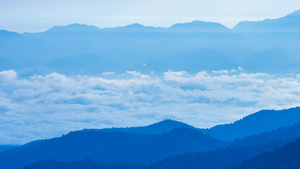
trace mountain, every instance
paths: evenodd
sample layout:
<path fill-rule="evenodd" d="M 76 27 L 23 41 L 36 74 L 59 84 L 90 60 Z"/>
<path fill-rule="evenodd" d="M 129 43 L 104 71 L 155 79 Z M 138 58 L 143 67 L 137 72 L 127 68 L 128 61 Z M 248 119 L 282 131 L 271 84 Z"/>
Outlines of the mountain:
<path fill-rule="evenodd" d="M 13 69 L 17 71 L 22 72 L 22 74 L 26 74 L 33 71 L 38 69 L 43 64 L 53 61 L 54 57 L 52 56 L 59 56 L 62 54 L 60 49 L 58 49 L 53 45 L 45 40 L 38 38 L 29 38 L 25 37 L 21 34 L 5 31 L 0 31 L 0 62 L 1 60 L 0 66 L 0 70 L 6 70 Z"/>
<path fill-rule="evenodd" d="M 22 36 L 21 35 L 21 34 L 14 32 L 4 30 L 0 30 L 0 40 L 14 38 Z"/>
<path fill-rule="evenodd" d="M 30 165 L 26 166 L 26 169 L 148 169 L 146 165 L 142 164 L 128 163 L 104 163 L 91 161 L 87 156 L 87 158 L 81 161 L 69 162 L 65 162 L 53 160 L 48 160 L 40 161 Z"/>
<path fill-rule="evenodd" d="M 201 131 L 210 135 L 215 138 L 222 139 L 222 140 L 231 141 L 256 134 L 273 130 L 280 128 L 280 127 L 292 125 L 300 121 L 300 107 L 296 107 L 298 108 L 294 108 L 282 110 L 263 110 L 253 114 L 247 116 L 235 122 L 230 124 L 218 125 L 213 127 L 209 129 L 205 129 L 201 130 Z"/>
<path fill-rule="evenodd" d="M 300 159 L 300 139 L 288 144 L 283 147 L 267 153 L 264 153 L 255 157 L 248 159 L 237 165 L 226 168 L 228 169 L 279 169 L 295 169 L 299 168 L 300 164 L 299 157 Z"/>
<path fill-rule="evenodd" d="M 245 159 L 254 157 L 263 153 L 272 151 L 286 144 L 284 141 L 282 142 L 277 142 L 272 144 L 268 144 L 261 146 L 246 147 L 234 148 L 218 149 L 214 151 L 204 152 L 198 152 L 190 153 L 169 157 L 152 163 L 148 165 L 143 164 L 139 163 L 104 163 L 92 161 L 89 157 L 85 157 L 82 161 L 70 162 L 61 162 L 54 160 L 46 160 L 37 162 L 26 166 L 27 169 L 46 169 L 50 168 L 61 169 L 76 169 L 82 168 L 97 169 L 101 168 L 106 169 L 118 169 L 122 168 L 129 169 L 183 169 L 187 168 L 192 169 L 223 169 L 224 167 L 240 163 Z"/>
<path fill-rule="evenodd" d="M 140 169 L 180 169 L 184 168 L 195 169 L 222 169 L 227 166 L 236 165 L 242 162 L 246 159 L 255 157 L 256 156 L 260 156 L 261 153 L 265 153 L 273 151 L 286 145 L 294 141 L 298 138 L 300 138 L 299 130 L 300 128 L 300 122 L 292 126 L 289 126 L 256 135 L 251 136 L 232 142 L 229 147 L 221 149 L 219 147 L 217 150 L 205 152 L 196 152 L 184 154 L 168 157 L 164 159 L 156 161 L 148 165 L 121 163 L 115 163 L 114 165 L 107 163 L 101 163 L 92 161 L 89 157 L 85 157 L 83 161 L 70 162 L 46 161 L 40 161 L 26 167 L 29 169 L 33 169 L 54 168 L 58 169 L 63 168 L 65 169 L 74 167 L 85 168 L 91 167 L 89 168 L 94 169 L 102 168 L 111 169 L 119 168 L 123 167 L 126 168 L 128 167 L 134 169 L 136 167 Z"/>
<path fill-rule="evenodd" d="M 291 143 L 300 138 L 300 122 L 294 124 L 296 125 L 283 127 L 279 129 L 266 132 L 251 136 L 246 137 L 242 139 L 238 139 L 232 142 L 230 142 L 228 148 L 218 149 L 213 151 L 205 152 L 197 152 L 180 155 L 169 157 L 165 159 L 157 161 L 151 164 L 149 168 L 154 169 L 180 169 L 184 168 L 195 169 L 222 169 L 226 166 L 237 164 L 242 162 L 246 159 L 251 158 L 256 156 L 260 156 L 261 153 L 265 153 L 273 151 L 286 145 Z M 257 166 L 250 165 L 250 168 L 254 168 Z M 286 156 L 289 156 L 288 152 Z M 245 168 L 243 166 L 239 168 Z"/>
<path fill-rule="evenodd" d="M 243 160 L 257 156 L 263 153 L 270 152 L 283 146 L 300 138 L 299 132 L 300 128 L 299 112 L 300 108 L 293 108 L 279 111 L 269 110 L 259 111 L 231 124 L 221 125 L 216 126 L 210 129 L 198 129 L 186 124 L 172 120 L 166 120 L 144 127 L 117 128 L 105 129 L 87 129 L 79 131 L 71 132 L 61 137 L 45 140 L 38 140 L 0 153 L 0 168 L 10 169 L 19 168 L 27 166 L 33 168 L 43 168 L 45 165 L 65 168 L 77 165 L 83 168 L 90 166 L 105 166 L 112 169 L 115 167 L 131 167 L 135 168 L 138 164 L 143 163 L 142 168 L 147 164 L 150 169 L 175 169 L 179 168 L 202 169 L 220 169 L 226 166 L 236 165 L 244 161 Z M 217 138 L 221 138 L 225 140 L 235 140 L 231 142 L 225 142 L 214 138 L 207 134 L 203 134 L 202 132 L 208 133 Z M 86 159 L 91 162 L 85 163 Z"/>
<path fill-rule="evenodd" d="M 14 148 L 18 147 L 18 145 L 0 145 L 0 153 Z"/>
<path fill-rule="evenodd" d="M 278 74 L 282 71 L 280 70 L 285 70 L 289 67 L 294 63 L 300 59 L 288 50 L 281 48 L 273 48 L 264 51 L 260 53 L 256 53 L 252 55 L 247 57 L 244 61 L 245 64 L 244 64 L 243 68 L 254 71 L 263 72 L 265 71 L 273 73 L 278 73 Z M 278 69 L 274 69 L 275 66 Z"/>
<path fill-rule="evenodd" d="M 55 64 L 61 65 L 67 62 L 70 66 L 68 74 L 78 72 L 81 70 L 86 70 L 87 74 L 95 72 L 93 68 L 100 67 L 99 71 L 112 71 L 121 73 L 128 70 L 144 71 L 148 72 L 155 71 L 164 72 L 170 70 L 178 69 L 182 70 L 187 68 L 187 71 L 197 72 L 206 68 L 211 69 L 227 68 L 228 67 L 233 68 L 237 65 L 229 65 L 223 66 L 228 62 L 226 57 L 222 59 L 223 53 L 214 49 L 206 49 L 213 45 L 220 44 L 222 49 L 230 50 L 230 45 L 222 42 L 237 38 L 227 31 L 228 28 L 216 23 L 195 22 L 186 24 L 176 25 L 169 28 L 162 28 L 148 27 L 138 24 L 134 24 L 122 27 L 100 29 L 84 25 L 73 24 L 62 27 L 54 27 L 45 32 L 37 33 L 30 33 L 22 34 L 23 37 L 38 39 L 42 39 L 52 44 L 63 51 L 59 55 L 55 55 L 55 59 L 52 63 L 48 63 L 43 66 L 61 74 L 66 72 L 64 67 L 56 67 Z M 186 62 L 198 63 L 198 64 L 181 67 L 182 59 L 191 58 Z M 92 63 L 92 67 L 86 64 L 81 64 L 79 60 L 86 60 Z M 220 61 L 219 67 L 214 66 L 215 58 L 221 58 Z M 205 32 L 214 30 L 223 32 L 216 34 L 213 33 L 207 34 Z M 93 61 L 96 60 L 107 60 L 103 65 Z M 155 60 L 156 64 L 147 64 L 147 66 L 142 66 L 152 60 Z M 69 56 L 77 56 L 75 60 Z M 71 62 L 65 61 L 66 57 Z M 100 57 L 88 57 L 92 55 Z M 215 56 L 210 56 L 212 52 Z M 197 29 L 196 33 L 193 29 Z M 76 64 L 80 66 L 72 66 Z M 208 67 L 205 65 L 213 65 Z M 180 58 L 178 60 L 173 58 Z M 169 63 L 171 61 L 175 62 Z"/>
<path fill-rule="evenodd" d="M 97 71 L 112 71 L 117 73 L 121 73 L 131 70 L 139 71 L 146 74 L 152 72 L 162 73 L 171 70 L 187 71 L 193 73 L 205 70 L 209 71 L 214 70 L 235 69 L 240 66 L 251 72 L 260 72 L 286 74 L 287 73 L 300 73 L 300 58 L 297 57 L 300 51 L 298 44 L 300 43 L 299 18 L 299 10 L 282 18 L 272 19 L 256 22 L 240 22 L 236 27 L 231 30 L 221 24 L 212 22 L 195 21 L 188 23 L 179 23 L 167 28 L 146 26 L 136 23 L 126 26 L 111 28 L 100 28 L 93 26 L 78 24 L 73 24 L 65 26 L 56 26 L 44 32 L 34 33 L 25 33 L 21 34 L 0 30 L 0 57 L 2 62 L 0 66 L 2 70 L 12 69 L 17 70 L 19 75 L 38 74 L 46 74 L 50 72 L 64 73 L 68 75 L 75 75 L 79 74 L 93 75 Z M 81 60 L 86 60 L 86 64 L 80 64 Z M 54 66 L 57 65 L 66 65 L 67 69 L 61 66 Z M 91 67 L 88 66 L 92 63 Z"/>
<path fill-rule="evenodd" d="M 228 28 L 223 25 L 219 23 L 210 22 L 196 21 L 192 21 L 194 22 L 186 23 L 180 23 L 172 25 L 169 29 L 178 31 L 189 32 L 225 32 L 229 31 L 229 28 Z"/>
<path fill-rule="evenodd" d="M 186 169 L 184 168 L 193 169 L 222 169 L 226 166 L 237 164 L 248 158 L 256 156 L 264 152 L 268 152 L 281 147 L 285 145 L 288 141 L 279 141 L 263 145 L 259 145 L 248 147 L 229 148 L 223 149 L 218 149 L 214 151 L 189 153 L 175 156 L 166 158 L 155 162 L 150 164 L 149 167 L 151 169 Z"/>
<path fill-rule="evenodd" d="M 217 50 L 211 49 L 204 49 L 198 48 L 200 49 L 189 50 L 181 52 L 164 59 L 163 61 L 169 64 L 164 67 L 166 67 L 165 71 L 170 70 L 176 71 L 180 71 L 184 70 L 188 72 L 197 72 L 200 70 L 214 70 L 212 69 L 220 70 L 226 68 L 224 69 L 229 69 L 233 67 L 238 67 L 238 64 L 231 60 L 229 57 L 222 53 Z M 186 57 L 181 57 L 184 56 Z"/>
<path fill-rule="evenodd" d="M 136 32 L 135 33 L 141 32 L 145 32 L 143 33 L 148 32 L 148 33 L 151 32 L 162 31 L 165 29 L 160 27 L 145 26 L 138 23 L 135 23 L 125 26 L 113 28 L 112 29 L 106 28 L 105 31 L 110 32 L 115 32 L 119 31 L 123 32 L 130 33 Z"/>
<path fill-rule="evenodd" d="M 95 26 L 91 26 L 82 24 L 74 23 L 76 24 L 72 24 L 65 26 L 55 26 L 47 30 L 46 33 L 58 33 L 62 34 L 75 33 L 94 33 L 101 30 L 101 29 Z"/>
<path fill-rule="evenodd" d="M 102 72 L 105 72 L 114 71 L 113 67 L 116 66 L 122 67 L 110 60 L 96 54 L 85 54 L 83 55 L 75 55 L 63 57 L 56 60 L 50 63 L 45 65 L 48 69 L 53 70 L 60 70 L 59 73 L 68 74 L 76 74 L 74 73 L 81 74 L 87 74 L 98 75 Z"/>
<path fill-rule="evenodd" d="M 291 126 L 287 126 L 281 127 L 279 129 L 261 133 L 250 136 L 245 137 L 241 139 L 237 139 L 230 143 L 229 147 L 248 147 L 258 145 L 269 144 L 267 143 L 275 142 L 279 140 L 292 140 L 300 138 L 300 132 L 299 134 L 300 128 L 300 122 L 297 122 L 297 123 Z"/>
<path fill-rule="evenodd" d="M 240 32 L 300 32 L 300 10 L 298 10 L 284 17 L 283 17 L 276 19 L 266 19 L 262 21 L 243 21 L 238 23 L 233 29 L 233 31 Z"/>
<path fill-rule="evenodd" d="M 92 161 L 110 163 L 115 162 L 144 163 L 148 163 L 174 155 L 191 152 L 215 150 L 218 147 L 223 147 L 227 144 L 215 139 L 198 131 L 198 130 L 186 128 L 177 128 L 163 134 L 135 134 L 123 132 L 102 132 L 98 130 L 87 130 L 72 132 L 61 137 L 52 139 L 35 141 L 0 154 L 0 168 L 11 169 L 23 167 L 28 164 L 43 160 L 50 160 L 54 159 L 60 161 L 75 161 L 84 159 L 87 155 Z"/>
<path fill-rule="evenodd" d="M 113 128 L 103 129 L 99 129 L 99 131 L 104 132 L 114 132 L 112 131 L 121 132 L 131 133 L 144 134 L 162 134 L 172 131 L 170 130 L 181 128 L 193 129 L 197 130 L 194 127 L 184 123 L 169 119 L 168 119 L 146 126 L 142 127 L 138 127 L 120 128 Z"/>

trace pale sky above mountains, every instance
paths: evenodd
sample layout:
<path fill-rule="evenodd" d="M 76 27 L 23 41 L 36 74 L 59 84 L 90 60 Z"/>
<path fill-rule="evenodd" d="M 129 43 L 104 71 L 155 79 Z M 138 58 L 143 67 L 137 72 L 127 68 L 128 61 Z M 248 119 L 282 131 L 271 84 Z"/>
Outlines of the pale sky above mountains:
<path fill-rule="evenodd" d="M 67 25 L 73 23 L 78 23 L 98 26 L 99 28 L 122 26 L 134 23 L 139 23 L 148 26 L 153 26 L 168 27 L 175 23 L 188 22 L 196 20 L 219 22 L 230 28 L 236 25 L 239 21 L 250 20 L 262 20 L 266 18 L 277 18 L 288 14 L 296 10 L 300 9 L 300 0 L 256 0 L 249 1 L 241 0 L 228 0 L 226 1 L 220 0 L 153 0 L 149 1 L 143 0 L 63 0 L 65 1 L 57 0 L 48 1 L 44 0 L 12 0 L 8 1 L 4 0 L 0 0 L 0 29 L 2 29 L 19 32 L 34 32 L 45 31 L 53 26 L 62 25 Z"/>

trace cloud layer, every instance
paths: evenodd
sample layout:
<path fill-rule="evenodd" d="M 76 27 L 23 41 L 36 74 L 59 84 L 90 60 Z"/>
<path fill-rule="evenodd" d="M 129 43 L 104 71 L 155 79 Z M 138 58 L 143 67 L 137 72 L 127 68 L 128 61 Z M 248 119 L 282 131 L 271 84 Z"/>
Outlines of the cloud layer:
<path fill-rule="evenodd" d="M 22 144 L 32 140 L 59 136 L 73 130 L 79 130 L 85 128 L 119 127 L 145 125 L 169 118 L 185 122 L 195 126 L 205 128 L 218 124 L 232 122 L 241 118 L 250 113 L 263 109 L 280 109 L 294 107 L 300 105 L 300 75 L 283 76 L 260 73 L 246 73 L 241 69 L 236 70 L 224 70 L 208 72 L 203 71 L 196 74 L 190 74 L 186 72 L 177 72 L 169 71 L 159 75 L 152 74 L 145 75 L 135 71 L 128 71 L 122 74 L 116 74 L 112 72 L 103 73 L 97 77 L 83 76 L 70 77 L 56 73 L 45 75 L 36 75 L 26 78 L 20 78 L 14 70 L 0 72 L 0 144 Z"/>

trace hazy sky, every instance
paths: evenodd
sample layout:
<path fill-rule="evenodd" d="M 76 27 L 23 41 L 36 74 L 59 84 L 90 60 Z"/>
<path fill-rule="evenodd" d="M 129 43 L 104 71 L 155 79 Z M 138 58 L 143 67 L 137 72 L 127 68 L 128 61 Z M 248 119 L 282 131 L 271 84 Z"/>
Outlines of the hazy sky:
<path fill-rule="evenodd" d="M 156 26 L 167 27 L 175 23 L 182 22 L 187 22 L 195 20 L 212 21 L 219 22 L 229 27 L 233 27 L 238 21 L 245 20 L 261 20 L 267 18 L 275 18 L 283 16 L 296 10 L 300 9 L 300 0 L 254 0 L 250 1 L 240 0 L 175 0 L 101 0 L 20 0 L 0 0 L 0 29 L 3 29 L 20 32 L 34 32 L 43 31 L 55 25 L 67 25 L 73 23 L 77 23 L 93 25 L 97 26 L 101 28 L 127 25 L 133 23 L 140 23 L 149 26 Z"/>

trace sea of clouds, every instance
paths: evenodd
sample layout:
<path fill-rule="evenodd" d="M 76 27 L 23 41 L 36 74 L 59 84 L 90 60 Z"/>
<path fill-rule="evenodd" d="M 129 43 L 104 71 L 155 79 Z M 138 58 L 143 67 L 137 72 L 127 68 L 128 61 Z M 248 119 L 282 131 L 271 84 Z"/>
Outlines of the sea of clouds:
<path fill-rule="evenodd" d="M 144 74 L 134 71 L 128 71 L 118 75 L 113 72 L 105 72 L 96 77 L 79 75 L 74 77 L 56 73 L 45 75 L 34 75 L 30 77 L 21 77 L 13 70 L 4 71 L 0 72 L 0 144 L 23 144 L 33 140 L 60 136 L 71 131 L 89 128 L 121 127 L 146 125 L 166 119 L 172 119 L 181 121 L 197 127 L 205 128 L 224 123 L 229 123 L 262 109 L 281 109 L 300 106 L 300 75 L 277 75 L 262 73 L 246 73 L 242 68 L 236 70 L 204 71 L 194 74 L 182 71 L 178 72 L 169 71 L 161 74 Z"/>

